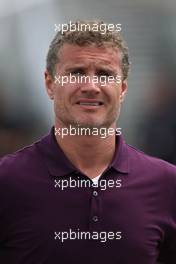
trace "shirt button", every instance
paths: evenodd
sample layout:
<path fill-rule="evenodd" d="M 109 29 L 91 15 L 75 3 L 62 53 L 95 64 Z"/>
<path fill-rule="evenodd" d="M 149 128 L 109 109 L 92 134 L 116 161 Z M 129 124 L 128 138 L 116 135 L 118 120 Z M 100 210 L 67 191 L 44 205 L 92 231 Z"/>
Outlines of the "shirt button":
<path fill-rule="evenodd" d="M 93 196 L 98 196 L 98 192 L 97 191 L 93 191 Z"/>
<path fill-rule="evenodd" d="M 97 216 L 93 216 L 92 220 L 95 222 L 99 221 L 98 220 L 98 217 Z"/>

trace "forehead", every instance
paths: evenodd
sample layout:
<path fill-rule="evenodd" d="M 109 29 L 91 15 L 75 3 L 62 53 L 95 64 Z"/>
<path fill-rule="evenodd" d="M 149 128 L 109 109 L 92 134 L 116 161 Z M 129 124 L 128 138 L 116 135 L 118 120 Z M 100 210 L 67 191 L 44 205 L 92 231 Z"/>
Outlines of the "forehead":
<path fill-rule="evenodd" d="M 61 48 L 58 55 L 59 57 L 59 61 L 62 65 L 62 63 L 67 64 L 76 64 L 87 63 L 100 64 L 106 66 L 116 66 L 114 67 L 120 66 L 120 61 L 121 63 L 120 56 L 120 52 L 118 48 L 112 47 L 106 47 L 104 46 L 98 47 L 95 45 L 91 45 L 81 46 L 69 44 L 65 43 Z"/>

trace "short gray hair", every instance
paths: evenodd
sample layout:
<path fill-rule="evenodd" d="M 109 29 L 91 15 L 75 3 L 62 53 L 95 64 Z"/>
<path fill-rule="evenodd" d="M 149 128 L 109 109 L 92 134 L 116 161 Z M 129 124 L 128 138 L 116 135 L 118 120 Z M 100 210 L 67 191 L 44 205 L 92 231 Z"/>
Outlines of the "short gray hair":
<path fill-rule="evenodd" d="M 51 76 L 54 78 L 55 72 L 55 65 L 59 62 L 58 53 L 61 47 L 66 43 L 75 45 L 84 46 L 95 44 L 98 46 L 108 46 L 119 49 L 121 53 L 121 65 L 122 69 L 123 79 L 124 81 L 128 76 L 129 68 L 130 66 L 128 48 L 125 42 L 120 33 L 115 30 L 108 30 L 108 24 L 101 21 L 96 20 L 94 21 L 77 21 L 74 23 L 66 25 L 67 30 L 63 32 L 63 31 L 59 30 L 56 34 L 49 47 L 47 55 L 46 64 L 46 68 Z M 102 25 L 106 25 L 106 32 L 102 33 Z M 85 30 L 78 30 L 82 25 L 87 25 L 87 27 L 85 26 Z M 98 30 L 92 30 L 96 23 Z M 73 30 L 73 25 L 76 26 L 76 30 Z"/>

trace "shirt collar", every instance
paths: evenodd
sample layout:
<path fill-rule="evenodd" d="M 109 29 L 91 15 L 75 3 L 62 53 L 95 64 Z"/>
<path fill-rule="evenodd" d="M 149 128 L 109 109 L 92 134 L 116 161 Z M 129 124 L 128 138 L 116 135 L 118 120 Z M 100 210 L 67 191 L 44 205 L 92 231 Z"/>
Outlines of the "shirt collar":
<path fill-rule="evenodd" d="M 74 172 L 78 172 L 78 170 L 70 161 L 66 156 L 60 147 L 56 140 L 54 132 L 54 128 L 53 126 L 49 134 L 36 143 L 36 144 L 38 148 L 45 160 L 49 173 L 54 176 L 64 176 L 70 174 Z M 109 166 L 110 169 L 112 167 L 119 172 L 124 174 L 128 174 L 129 172 L 128 151 L 126 144 L 122 136 L 117 136 L 116 134 L 116 146 L 114 156 L 110 165 Z"/>

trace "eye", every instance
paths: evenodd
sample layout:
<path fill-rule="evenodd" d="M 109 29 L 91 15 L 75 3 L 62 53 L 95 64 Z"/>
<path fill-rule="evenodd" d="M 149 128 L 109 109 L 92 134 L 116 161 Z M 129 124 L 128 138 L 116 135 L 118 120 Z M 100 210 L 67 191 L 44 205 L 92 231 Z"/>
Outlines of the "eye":
<path fill-rule="evenodd" d="M 110 71 L 106 70 L 99 70 L 97 73 L 98 76 L 107 76 L 107 77 L 112 75 L 112 73 Z"/>
<path fill-rule="evenodd" d="M 83 69 L 81 68 L 77 68 L 73 69 L 70 71 L 71 75 L 85 75 L 85 73 Z"/>

